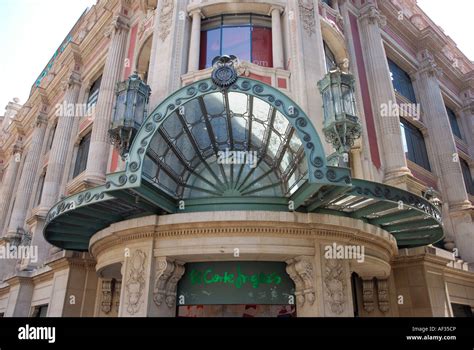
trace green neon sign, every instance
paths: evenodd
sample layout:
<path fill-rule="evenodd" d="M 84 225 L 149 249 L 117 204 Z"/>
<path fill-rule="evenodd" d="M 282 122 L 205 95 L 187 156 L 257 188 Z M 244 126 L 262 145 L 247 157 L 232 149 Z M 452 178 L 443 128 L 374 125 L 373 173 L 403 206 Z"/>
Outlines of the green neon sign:
<path fill-rule="evenodd" d="M 225 271 L 222 273 L 216 273 L 210 268 L 204 271 L 195 269 L 191 270 L 191 285 L 222 283 L 220 284 L 232 285 L 239 289 L 248 283 L 255 289 L 259 288 L 261 284 L 273 284 L 277 285 L 281 283 L 282 279 L 278 273 L 274 272 L 269 273 L 261 272 L 250 274 L 243 274 L 239 264 L 236 268 L 236 273 Z"/>
<path fill-rule="evenodd" d="M 282 262 L 244 261 L 227 261 L 223 262 L 206 262 L 186 263 L 185 272 L 178 285 L 177 297 L 177 305 L 248 304 L 286 305 L 294 303 L 294 284 L 286 271 L 286 264 Z"/>

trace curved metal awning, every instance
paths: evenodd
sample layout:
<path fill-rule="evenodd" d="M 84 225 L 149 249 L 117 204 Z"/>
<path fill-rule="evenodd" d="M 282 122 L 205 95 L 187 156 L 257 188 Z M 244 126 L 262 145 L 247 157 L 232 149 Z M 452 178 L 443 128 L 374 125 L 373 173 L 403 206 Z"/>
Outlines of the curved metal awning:
<path fill-rule="evenodd" d="M 219 87 L 209 78 L 182 88 L 167 98 L 149 115 L 136 135 L 127 157 L 124 171 L 108 174 L 105 184 L 68 197 L 55 205 L 47 214 L 44 236 L 51 244 L 67 249 L 85 251 L 93 234 L 115 222 L 145 215 L 199 211 L 237 210 L 263 210 L 312 212 L 351 217 L 381 227 L 394 235 L 400 247 L 423 245 L 436 242 L 443 237 L 440 211 L 427 200 L 403 190 L 382 184 L 350 178 L 350 169 L 327 165 L 320 138 L 306 114 L 290 99 L 278 90 L 261 82 L 240 77 L 227 88 Z"/>

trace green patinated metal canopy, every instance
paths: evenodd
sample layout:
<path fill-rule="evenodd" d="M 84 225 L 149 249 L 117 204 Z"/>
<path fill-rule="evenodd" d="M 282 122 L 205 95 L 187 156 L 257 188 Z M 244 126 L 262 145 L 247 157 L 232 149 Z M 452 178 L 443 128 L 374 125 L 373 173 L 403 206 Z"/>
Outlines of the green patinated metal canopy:
<path fill-rule="evenodd" d="M 351 178 L 349 168 L 329 166 L 320 139 L 310 120 L 300 107 L 280 91 L 259 81 L 237 76 L 229 86 L 221 86 L 214 76 L 182 88 L 165 99 L 145 120 L 134 139 L 127 156 L 125 170 L 107 175 L 105 184 L 73 195 L 57 203 L 47 214 L 44 236 L 51 244 L 66 249 L 86 251 L 93 234 L 115 222 L 153 214 L 227 210 L 257 210 L 314 212 L 355 218 L 380 227 L 394 235 L 400 247 L 418 246 L 436 242 L 444 236 L 439 209 L 425 199 L 403 190 L 378 183 Z"/>

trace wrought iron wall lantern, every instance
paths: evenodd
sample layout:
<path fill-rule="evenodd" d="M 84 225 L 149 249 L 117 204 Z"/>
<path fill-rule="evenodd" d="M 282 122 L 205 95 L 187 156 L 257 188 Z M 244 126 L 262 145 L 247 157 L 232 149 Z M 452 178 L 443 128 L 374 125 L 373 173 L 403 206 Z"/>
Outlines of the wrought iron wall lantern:
<path fill-rule="evenodd" d="M 151 89 L 140 78 L 136 72 L 127 79 L 127 80 L 117 83 L 116 92 L 116 99 L 111 127 L 108 132 L 110 141 L 119 151 L 123 159 L 127 155 L 131 144 L 135 136 L 146 116 L 146 109 Z"/>
<path fill-rule="evenodd" d="M 356 109 L 354 87 L 355 81 L 353 75 L 344 72 L 337 68 L 328 72 L 323 79 L 318 82 L 318 87 L 322 96 L 324 113 L 323 132 L 327 142 L 334 146 L 336 152 L 328 157 L 328 161 L 333 165 L 344 166 L 348 166 L 348 156 L 350 149 L 354 144 L 354 141 L 360 137 L 361 133 L 361 124 L 356 114 Z"/>

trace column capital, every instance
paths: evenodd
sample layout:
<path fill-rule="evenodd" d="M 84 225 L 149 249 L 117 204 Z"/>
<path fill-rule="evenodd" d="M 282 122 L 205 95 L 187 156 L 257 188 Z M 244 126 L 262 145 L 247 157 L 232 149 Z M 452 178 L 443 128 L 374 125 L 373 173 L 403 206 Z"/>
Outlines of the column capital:
<path fill-rule="evenodd" d="M 195 8 L 190 10 L 189 10 L 188 14 L 189 16 L 194 18 L 195 15 L 200 17 L 201 19 L 205 17 L 204 16 L 200 8 Z"/>
<path fill-rule="evenodd" d="M 432 76 L 437 78 L 441 77 L 443 73 L 441 68 L 438 67 L 431 52 L 426 49 L 424 49 L 417 54 L 420 64 L 418 68 L 417 73 L 422 74 L 427 74 L 428 76 Z"/>
<path fill-rule="evenodd" d="M 112 34 L 115 33 L 123 31 L 128 31 L 130 27 L 129 24 L 129 19 L 123 15 L 121 14 L 116 14 L 112 19 L 107 29 L 104 34 L 107 37 L 111 37 Z"/>
<path fill-rule="evenodd" d="M 386 24 L 386 17 L 383 15 L 381 13 L 373 3 L 368 3 L 362 7 L 360 11 L 360 16 L 358 17 L 362 20 L 367 19 L 368 23 L 371 24 L 375 24 L 383 28 Z"/>
<path fill-rule="evenodd" d="M 284 7 L 279 5 L 272 5 L 269 10 L 268 15 L 272 15 L 272 14 L 274 11 L 278 11 L 279 14 L 283 13 L 284 9 Z"/>
<path fill-rule="evenodd" d="M 62 81 L 62 86 L 64 91 L 65 91 L 76 86 L 80 86 L 81 84 L 80 74 L 79 73 L 75 71 L 71 71 L 67 77 Z"/>
<path fill-rule="evenodd" d="M 33 124 L 34 127 L 40 128 L 47 125 L 47 115 L 43 113 L 40 112 L 36 117 Z"/>

